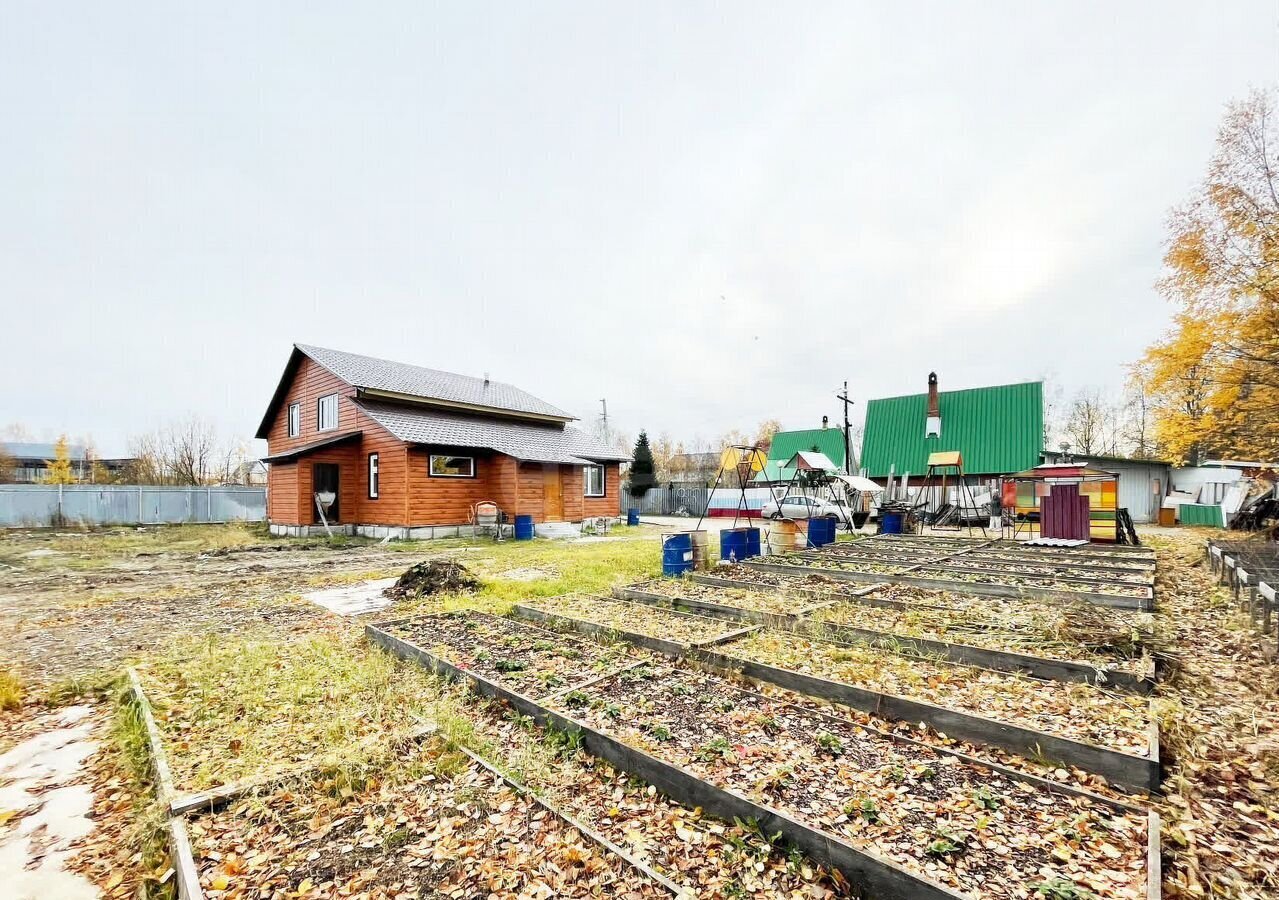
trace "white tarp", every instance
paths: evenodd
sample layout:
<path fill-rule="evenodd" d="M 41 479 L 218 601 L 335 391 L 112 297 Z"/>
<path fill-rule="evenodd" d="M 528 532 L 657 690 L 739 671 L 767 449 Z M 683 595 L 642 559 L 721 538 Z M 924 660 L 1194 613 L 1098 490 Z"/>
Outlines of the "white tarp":
<path fill-rule="evenodd" d="M 843 482 L 849 489 L 859 491 L 866 493 L 879 493 L 885 489 L 873 481 L 862 476 L 835 474 L 833 477 Z"/>

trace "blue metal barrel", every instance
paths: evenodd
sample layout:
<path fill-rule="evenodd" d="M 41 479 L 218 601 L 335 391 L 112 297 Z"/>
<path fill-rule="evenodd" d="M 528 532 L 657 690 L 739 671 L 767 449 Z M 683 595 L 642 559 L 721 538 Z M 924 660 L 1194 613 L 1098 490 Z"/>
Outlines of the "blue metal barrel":
<path fill-rule="evenodd" d="M 884 534 L 901 534 L 903 530 L 903 513 L 881 513 L 880 518 L 880 532 Z"/>
<path fill-rule="evenodd" d="M 719 532 L 720 550 L 720 559 L 740 561 L 745 558 L 746 545 L 745 536 L 742 529 L 724 529 Z"/>
<path fill-rule="evenodd" d="M 691 534 L 685 532 L 664 534 L 662 537 L 663 555 L 663 576 L 680 576 L 693 569 L 693 554 Z"/>
<path fill-rule="evenodd" d="M 814 518 L 809 521 L 808 533 L 809 543 L 815 547 L 819 547 L 835 542 L 836 520 L 828 517 Z"/>
<path fill-rule="evenodd" d="M 639 524 L 640 509 L 632 507 L 627 509 L 627 526 L 638 526 Z"/>
<path fill-rule="evenodd" d="M 516 540 L 531 540 L 534 536 L 534 523 L 532 515 L 516 515 L 514 525 L 514 535 Z"/>

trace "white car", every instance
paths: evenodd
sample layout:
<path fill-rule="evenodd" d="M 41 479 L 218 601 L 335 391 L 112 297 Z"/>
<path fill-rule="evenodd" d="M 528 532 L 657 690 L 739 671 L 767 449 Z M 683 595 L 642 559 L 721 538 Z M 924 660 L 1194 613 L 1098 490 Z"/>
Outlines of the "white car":
<path fill-rule="evenodd" d="M 790 495 L 771 501 L 762 508 L 762 515 L 769 519 L 795 519 L 802 520 L 814 518 L 829 517 L 845 520 L 849 514 L 847 508 L 842 502 L 798 495 Z"/>

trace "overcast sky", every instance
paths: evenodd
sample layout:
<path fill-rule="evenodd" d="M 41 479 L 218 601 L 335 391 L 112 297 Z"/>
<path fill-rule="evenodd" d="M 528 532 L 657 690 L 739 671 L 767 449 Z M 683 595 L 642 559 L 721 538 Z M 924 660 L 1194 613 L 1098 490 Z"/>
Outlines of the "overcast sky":
<path fill-rule="evenodd" d="M 1279 78 L 1279 15 L 1271 2 L 1032 3 L 805 4 L 590 3 L 70 4 L 5 2 L 0 39 L 0 295 L 3 299 L 0 418 L 42 433 L 92 434 L 107 454 L 124 452 L 128 436 L 196 411 L 231 436 L 251 437 L 295 340 L 513 382 L 592 423 L 603 397 L 618 428 L 708 437 L 774 416 L 789 428 L 817 426 L 844 378 L 857 400 L 920 391 L 934 368 L 946 390 L 1050 376 L 1069 394 L 1082 385 L 1120 385 L 1124 366 L 1167 325 L 1168 307 L 1151 286 L 1159 272 L 1166 213 L 1203 175 L 1224 103 Z"/>

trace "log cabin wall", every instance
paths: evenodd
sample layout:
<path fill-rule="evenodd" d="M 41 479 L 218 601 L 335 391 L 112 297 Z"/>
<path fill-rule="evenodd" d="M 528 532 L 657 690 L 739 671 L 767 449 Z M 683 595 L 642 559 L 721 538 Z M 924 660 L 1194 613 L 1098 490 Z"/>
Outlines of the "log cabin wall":
<path fill-rule="evenodd" d="M 268 435 L 268 455 L 275 455 L 321 439 L 328 435 L 338 434 L 359 428 L 358 419 L 361 415 L 350 398 L 354 395 L 355 389 L 309 358 L 303 356 L 294 375 L 286 397 L 275 413 Z M 338 428 L 321 432 L 317 430 L 317 402 L 319 398 L 334 393 L 338 393 Z M 300 403 L 301 427 L 299 435 L 290 439 L 288 435 L 288 409 L 292 403 Z"/>
<path fill-rule="evenodd" d="M 616 462 L 606 462 L 605 467 L 605 495 L 601 497 L 583 497 L 582 516 L 586 517 L 609 516 L 617 516 L 620 512 L 620 465 Z M 581 477 L 579 470 L 579 482 Z"/>
<path fill-rule="evenodd" d="M 268 470 L 268 519 L 274 523 L 295 525 L 301 523 L 298 516 L 299 497 L 297 480 L 298 476 L 298 463 L 271 463 Z"/>
<path fill-rule="evenodd" d="M 358 524 L 377 525 L 402 525 L 408 523 L 409 505 L 408 477 L 409 461 L 409 447 L 356 407 L 356 425 L 363 433 L 359 444 L 356 471 L 352 474 L 358 485 Z M 379 487 L 377 498 L 369 498 L 369 455 L 373 453 L 378 453 Z"/>
<path fill-rule="evenodd" d="M 480 501 L 490 500 L 501 504 L 498 494 L 501 489 L 501 473 L 506 467 L 501 461 L 501 454 L 470 448 L 413 446 L 408 450 L 408 516 L 406 524 L 412 526 L 466 524 L 469 518 L 472 505 Z M 475 477 L 443 477 L 429 475 L 429 460 L 431 455 L 471 456 L 475 461 Z"/>

